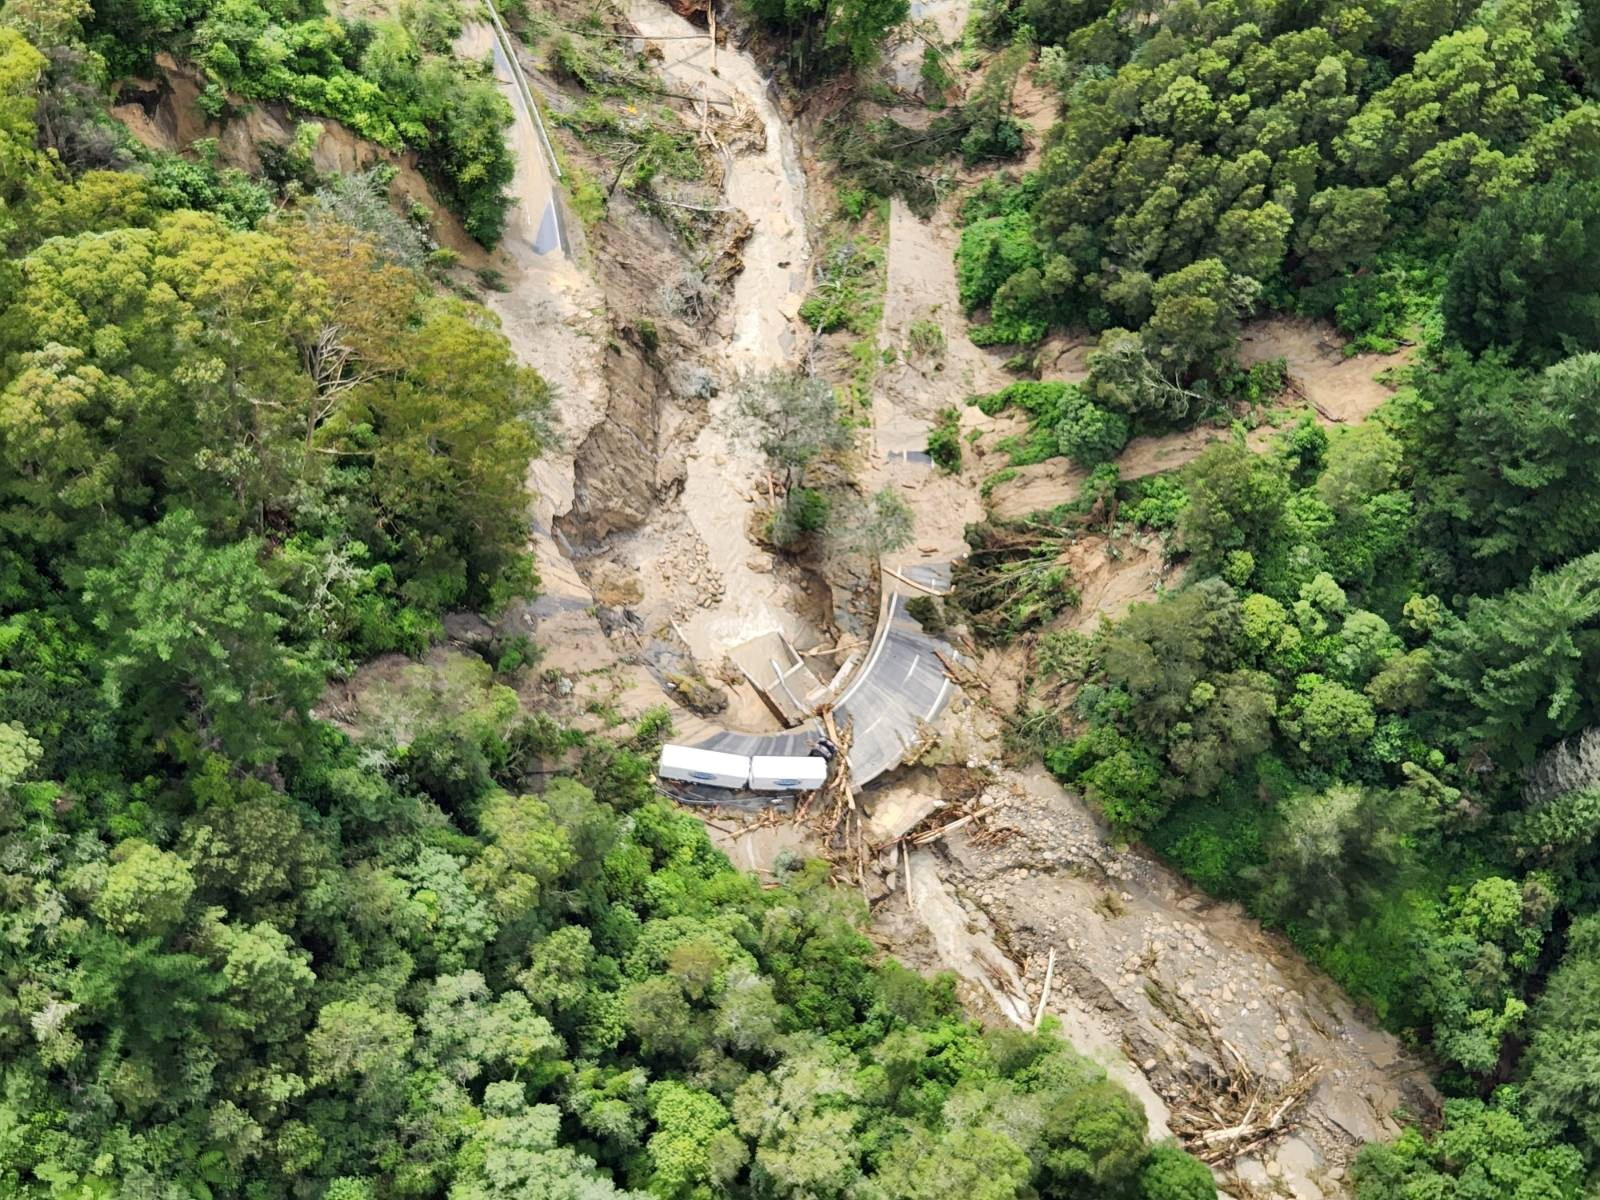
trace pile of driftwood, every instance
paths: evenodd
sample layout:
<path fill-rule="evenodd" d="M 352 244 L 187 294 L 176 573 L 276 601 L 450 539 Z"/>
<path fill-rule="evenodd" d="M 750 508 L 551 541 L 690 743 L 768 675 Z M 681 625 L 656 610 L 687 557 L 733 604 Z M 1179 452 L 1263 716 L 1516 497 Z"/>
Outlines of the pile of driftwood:
<path fill-rule="evenodd" d="M 949 808 L 943 809 L 908 835 L 906 840 L 913 846 L 924 846 L 934 843 L 947 835 L 972 823 L 981 821 L 1001 806 L 995 802 L 951 818 Z"/>
<path fill-rule="evenodd" d="M 811 823 L 837 872 L 858 887 L 865 887 L 867 861 L 870 851 L 864 831 L 864 815 L 857 801 L 849 763 L 849 753 L 853 740 L 853 727 L 847 725 L 841 729 L 836 722 L 831 706 L 825 706 L 819 712 L 824 733 L 837 749 L 829 767 L 828 778 L 823 788 L 796 810 L 796 820 L 808 820 L 813 803 L 820 809 Z"/>
<path fill-rule="evenodd" d="M 1186 1089 L 1177 1096 L 1166 1094 L 1171 1110 L 1170 1126 L 1189 1152 L 1212 1166 L 1223 1166 L 1294 1131 L 1297 1114 L 1321 1076 L 1320 1064 L 1297 1061 L 1287 1082 L 1276 1081 L 1256 1071 L 1200 1009 L 1152 982 L 1145 990 L 1153 1005 L 1176 1024 L 1185 1039 L 1204 1051 L 1208 1067 L 1197 1072 L 1191 1064 L 1169 1063 L 1177 1077 L 1191 1079 Z"/>
<path fill-rule="evenodd" d="M 1286 1083 L 1277 1083 L 1253 1071 L 1234 1050 L 1226 1079 L 1220 1087 L 1214 1081 L 1193 1087 L 1172 1109 L 1170 1125 L 1190 1153 L 1213 1166 L 1225 1165 L 1294 1131 L 1296 1114 L 1316 1085 L 1321 1069 L 1315 1064 L 1301 1065 Z"/>

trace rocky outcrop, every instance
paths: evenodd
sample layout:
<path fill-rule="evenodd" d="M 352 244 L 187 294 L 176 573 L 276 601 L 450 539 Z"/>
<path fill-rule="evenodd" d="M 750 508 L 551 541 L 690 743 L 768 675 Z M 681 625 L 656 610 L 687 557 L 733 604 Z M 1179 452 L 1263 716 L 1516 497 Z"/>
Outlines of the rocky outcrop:
<path fill-rule="evenodd" d="M 576 454 L 574 501 L 570 512 L 562 519 L 563 532 L 576 544 L 598 543 L 613 533 L 631 531 L 644 523 L 660 502 L 663 482 L 658 471 L 664 407 L 672 402 L 663 377 L 635 334 L 614 338 L 605 359 L 604 371 L 608 401 L 604 418 L 589 431 Z"/>
<path fill-rule="evenodd" d="M 729 697 L 726 691 L 698 676 L 678 675 L 669 677 L 668 683 L 678 700 L 691 711 L 699 715 L 709 717 L 718 715 L 728 709 Z"/>

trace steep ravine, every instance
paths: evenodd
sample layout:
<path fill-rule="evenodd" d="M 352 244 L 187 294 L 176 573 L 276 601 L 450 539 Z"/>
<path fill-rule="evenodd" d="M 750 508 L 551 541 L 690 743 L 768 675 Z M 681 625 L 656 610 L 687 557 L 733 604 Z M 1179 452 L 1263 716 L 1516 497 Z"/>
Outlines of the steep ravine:
<path fill-rule="evenodd" d="M 1226 1179 L 1233 1194 L 1283 1194 L 1310 1200 L 1341 1193 L 1348 1158 L 1362 1140 L 1392 1132 L 1391 1109 L 1429 1102 L 1425 1076 L 1394 1039 L 1370 1027 L 1341 993 L 1287 946 L 1232 909 L 1212 905 L 1146 854 L 1113 845 L 1080 801 L 1039 771 L 1018 772 L 1003 765 L 993 724 L 975 700 L 948 719 L 940 760 L 981 769 L 1000 824 L 1017 832 L 999 849 L 961 834 L 914 856 L 912 898 L 890 872 L 875 927 L 892 951 L 921 966 L 956 970 L 979 1012 L 1016 1021 L 1039 1000 L 1044 957 L 1054 947 L 1058 963 L 1049 1007 L 1078 1047 L 1100 1059 L 1145 1102 L 1154 1133 L 1167 1132 L 1171 1105 L 1222 1064 L 1200 1029 L 1213 1028 L 1262 1079 L 1279 1081 L 1314 1063 L 1320 1074 L 1309 1104 L 1282 1141 L 1240 1161 Z M 740 378 L 795 362 L 809 333 L 794 319 L 809 266 L 804 157 L 754 62 L 731 45 L 719 46 L 713 75 L 708 39 L 655 0 L 628 0 L 627 16 L 651 43 L 674 90 L 721 100 L 756 115 L 764 145 L 726 153 L 725 199 L 753 224 L 723 318 L 648 354 L 632 331 L 673 248 L 630 227 L 597 230 L 586 270 L 541 259 L 520 264 L 509 292 L 492 300 L 520 352 L 554 384 L 565 428 L 563 447 L 537 468 L 542 534 L 565 529 L 578 543 L 584 577 L 604 580 L 642 627 L 670 623 L 704 666 L 714 666 L 728 646 L 776 627 L 804 646 L 817 635 L 804 618 L 804 599 L 748 535 L 761 464 L 734 432 L 734 397 Z M 977 475 L 943 476 L 886 459 L 889 452 L 917 448 L 933 411 L 1004 379 L 992 356 L 968 345 L 956 302 L 952 258 L 957 231 L 948 211 L 924 223 L 896 205 L 890 227 L 882 345 L 903 347 L 910 322 L 931 317 L 944 325 L 950 348 L 939 365 L 900 363 L 878 380 L 866 481 L 902 488 L 917 517 L 917 546 L 942 555 L 959 550 L 961 525 L 981 513 Z M 631 644 L 603 634 L 590 591 L 559 534 L 539 540 L 546 595 L 526 613 L 550 663 L 575 675 L 607 664 L 634 673 L 633 711 L 661 697 L 643 671 L 624 662 Z M 1107 587 L 1085 589 L 1084 623 L 1120 609 L 1159 580 L 1159 556 L 1131 544 L 1105 554 Z M 869 797 L 893 834 L 891 810 L 911 814 L 942 803 L 942 776 L 919 769 Z M 762 869 L 780 845 L 804 843 L 802 831 L 788 826 L 722 840 L 738 864 Z M 960 29 L 956 0 L 940 6 L 941 24 Z M 1170 1014 L 1193 1010 L 1188 1027 Z"/>

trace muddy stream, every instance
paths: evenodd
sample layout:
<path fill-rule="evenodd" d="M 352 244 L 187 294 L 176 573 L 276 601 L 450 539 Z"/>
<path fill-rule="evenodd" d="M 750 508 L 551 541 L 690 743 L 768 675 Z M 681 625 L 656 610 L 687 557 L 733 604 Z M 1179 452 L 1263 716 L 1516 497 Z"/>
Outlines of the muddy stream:
<path fill-rule="evenodd" d="M 720 349 L 722 384 L 709 405 L 708 419 L 687 452 L 688 466 L 682 498 L 683 511 L 723 589 L 715 605 L 698 607 L 677 625 L 680 634 L 701 663 L 716 664 L 729 648 L 778 629 L 800 645 L 816 641 L 813 633 L 796 614 L 792 595 L 764 565 L 746 532 L 752 483 L 761 471 L 761 456 L 751 440 L 740 436 L 736 411 L 740 382 L 768 371 L 794 366 L 806 331 L 796 318 L 808 277 L 811 253 L 806 223 L 806 182 L 794 136 L 770 95 L 768 82 L 748 56 L 728 46 L 714 48 L 708 35 L 656 0 L 629 0 L 623 8 L 629 22 L 661 52 L 660 73 L 681 93 L 703 98 L 723 113 L 753 113 L 762 128 L 764 146 L 750 153 L 725 150 L 725 203 L 750 219 L 753 228 L 742 252 L 744 266 L 732 285 L 730 338 Z"/>

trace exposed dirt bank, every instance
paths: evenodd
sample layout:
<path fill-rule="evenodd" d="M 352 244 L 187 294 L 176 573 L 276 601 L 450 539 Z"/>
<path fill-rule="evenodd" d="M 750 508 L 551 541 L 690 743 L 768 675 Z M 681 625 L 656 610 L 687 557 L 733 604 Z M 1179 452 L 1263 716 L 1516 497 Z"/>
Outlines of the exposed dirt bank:
<path fill-rule="evenodd" d="M 1346 355 L 1344 342 L 1330 324 L 1292 317 L 1269 317 L 1248 324 L 1242 336 L 1239 357 L 1246 365 L 1283 358 L 1289 378 L 1288 411 L 1282 420 L 1250 430 L 1245 443 L 1258 452 L 1269 447 L 1274 436 L 1310 409 L 1321 425 L 1332 427 L 1365 419 L 1393 393 L 1388 372 L 1411 363 L 1415 352 L 1411 347 L 1387 355 Z M 1061 458 L 1017 468 L 1013 477 L 993 488 L 987 504 L 992 515 L 1011 520 L 1075 500 L 1087 474 Z M 1133 438 L 1116 460 L 1121 479 L 1132 480 L 1175 469 L 1195 459 L 1212 442 L 1233 437 L 1231 429 L 1219 426 L 1199 426 L 1169 434 Z M 1081 379 L 1082 347 L 1062 352 L 1047 378 Z M 970 426 L 1015 433 L 1024 427 L 1011 413 L 996 419 L 966 418 Z M 992 460 L 991 472 L 1004 463 Z"/>
<path fill-rule="evenodd" d="M 587 519 L 623 519 L 631 506 L 646 512 L 656 498 L 658 460 L 653 439 L 658 379 L 637 347 L 615 336 L 606 293 L 582 262 L 588 248 L 580 237 L 571 254 L 536 251 L 534 242 L 552 182 L 538 130 L 506 63 L 498 62 L 495 79 L 515 115 L 510 137 L 516 160 L 511 192 L 516 198 L 496 262 L 505 288 L 486 297 L 520 361 L 538 371 L 551 390 L 558 427 L 554 442 L 531 466 L 532 534 L 541 582 L 539 598 L 508 613 L 501 626 L 533 634 L 542 650 L 542 667 L 559 675 L 561 691 L 537 697 L 543 703 L 559 701 L 580 721 L 594 710 L 636 712 L 662 699 L 650 671 L 615 645 L 601 622 L 595 592 L 575 567 L 563 529 L 581 506 Z M 456 52 L 477 59 L 489 54 L 494 37 L 488 25 L 473 22 L 464 28 Z M 581 455 L 607 463 L 610 471 L 586 472 L 581 488 L 578 464 Z"/>
<path fill-rule="evenodd" d="M 1239 357 L 1246 365 L 1280 358 L 1285 361 L 1291 385 L 1314 408 L 1325 424 L 1360 421 L 1372 413 L 1393 392 L 1379 377 L 1386 371 L 1407 365 L 1415 358 L 1416 347 L 1408 347 L 1387 355 L 1348 355 L 1344 341 L 1329 323 L 1290 317 L 1270 317 L 1249 324 L 1243 334 Z"/>
<path fill-rule="evenodd" d="M 293 141 L 298 122 L 285 106 L 252 102 L 239 97 L 229 97 L 236 115 L 222 123 L 209 118 L 196 103 L 203 84 L 197 71 L 164 52 L 155 57 L 160 74 L 152 80 L 124 80 L 110 112 L 144 147 L 170 153 L 187 153 L 201 139 L 215 139 L 218 164 L 259 176 L 262 167 L 260 145 L 286 146 Z M 397 170 L 390 187 L 391 197 L 404 204 L 420 204 L 431 212 L 431 234 L 438 244 L 455 252 L 464 266 L 475 269 L 490 264 L 494 259 L 468 235 L 419 170 L 415 153 L 390 151 L 372 144 L 330 117 L 307 118 L 323 128 L 310 156 L 314 169 L 325 174 L 354 173 L 384 162 Z"/>

